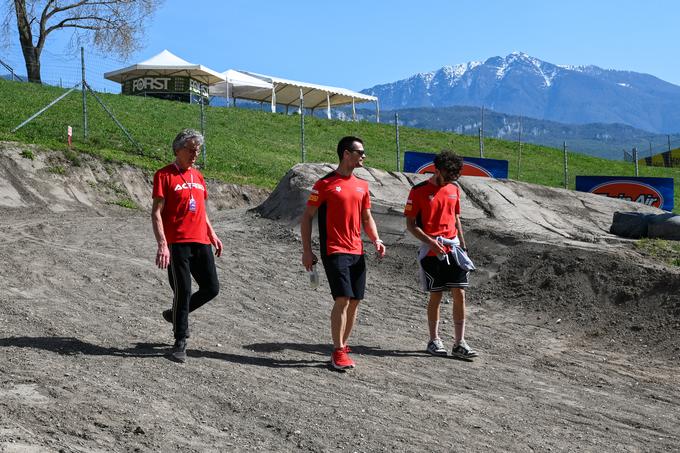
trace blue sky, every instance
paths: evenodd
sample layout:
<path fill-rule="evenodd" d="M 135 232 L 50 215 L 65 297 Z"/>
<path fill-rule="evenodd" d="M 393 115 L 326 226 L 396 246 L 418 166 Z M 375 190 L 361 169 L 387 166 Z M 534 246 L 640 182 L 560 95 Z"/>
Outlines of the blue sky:
<path fill-rule="evenodd" d="M 483 61 L 492 56 L 504 56 L 513 51 L 521 51 L 550 63 L 577 65 L 593 64 L 605 68 L 648 73 L 680 86 L 680 64 L 675 20 L 680 19 L 680 3 L 675 0 L 652 0 L 645 2 L 633 0 L 554 0 L 481 0 L 475 1 L 447 0 L 413 1 L 399 0 L 287 1 L 263 0 L 259 2 L 248 0 L 167 0 L 151 20 L 139 50 L 126 62 L 87 51 L 88 81 L 97 88 L 117 91 L 117 85 L 105 82 L 101 77 L 103 73 L 149 58 L 166 48 L 188 61 L 205 65 L 220 72 L 232 68 L 358 90 L 408 77 L 414 74 L 473 60 Z M 48 41 L 43 64 L 44 79 L 49 82 L 68 84 L 79 77 L 79 56 L 65 49 L 69 34 L 63 33 Z M 17 44 L 13 43 L 9 49 L 0 49 L 0 57 L 23 74 L 23 62 Z"/>

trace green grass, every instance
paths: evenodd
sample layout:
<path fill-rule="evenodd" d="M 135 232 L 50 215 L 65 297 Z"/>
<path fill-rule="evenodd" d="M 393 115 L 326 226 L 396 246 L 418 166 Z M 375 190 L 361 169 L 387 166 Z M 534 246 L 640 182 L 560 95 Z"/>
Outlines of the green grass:
<path fill-rule="evenodd" d="M 139 209 L 139 206 L 132 199 L 125 197 L 127 198 L 123 198 L 110 202 L 112 204 L 129 209 Z"/>
<path fill-rule="evenodd" d="M 32 151 L 27 149 L 24 149 L 20 154 L 22 157 L 30 160 L 34 160 L 35 157 Z"/>
<path fill-rule="evenodd" d="M 11 130 L 66 90 L 58 88 L 0 80 L 0 105 L 4 106 L 0 118 L 0 139 L 39 144 L 58 150 L 66 150 L 67 126 L 73 126 L 73 146 L 76 151 L 88 153 L 110 162 L 126 163 L 152 171 L 172 160 L 171 142 L 178 131 L 186 127 L 200 128 L 200 106 L 154 99 L 108 94 L 98 95 L 141 146 L 142 151 L 137 151 L 91 95 L 87 96 L 89 132 L 88 140 L 83 139 L 82 114 L 82 97 L 80 92 L 72 93 L 41 116 L 15 133 Z M 273 188 L 290 168 L 301 161 L 299 116 L 244 109 L 207 107 L 205 113 L 207 156 L 206 176 L 233 183 Z M 339 138 L 345 135 L 357 135 L 364 139 L 367 152 L 367 165 L 388 170 L 397 170 L 394 125 L 319 119 L 306 116 L 305 125 L 307 162 L 336 162 L 335 146 Z M 520 180 L 555 187 L 563 187 L 563 151 L 536 145 L 523 144 Z M 400 147 L 403 152 L 409 150 L 433 152 L 448 148 L 467 156 L 477 157 L 479 146 L 476 138 L 443 132 L 400 127 Z M 569 187 L 573 189 L 575 175 L 605 175 L 616 176 L 633 175 L 633 164 L 595 158 L 575 153 L 569 153 Z M 517 179 L 518 143 L 486 138 L 484 157 L 509 160 L 510 178 Z M 675 212 L 680 212 L 680 170 L 640 166 L 640 176 L 671 177 L 675 179 Z M 78 163 L 76 155 L 66 155 L 74 164 Z"/>
<path fill-rule="evenodd" d="M 658 259 L 672 266 L 680 267 L 680 242 L 676 241 L 663 240 L 659 239 L 641 239 L 635 242 L 635 246 L 642 252 Z"/>

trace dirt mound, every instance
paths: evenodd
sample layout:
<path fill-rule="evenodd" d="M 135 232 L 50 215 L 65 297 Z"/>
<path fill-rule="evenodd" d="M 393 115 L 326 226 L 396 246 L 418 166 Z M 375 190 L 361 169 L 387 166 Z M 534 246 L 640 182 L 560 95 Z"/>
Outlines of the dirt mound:
<path fill-rule="evenodd" d="M 130 166 L 106 163 L 86 154 L 52 151 L 36 146 L 0 141 L 0 154 L 4 160 L 0 170 L 0 208 L 13 208 L 46 210 L 52 212 L 88 209 L 102 210 L 113 205 L 150 209 L 153 173 Z M 209 181 L 211 205 L 215 210 L 249 206 L 259 203 L 269 195 L 269 191 L 253 187 L 246 187 Z"/>
<path fill-rule="evenodd" d="M 394 188 L 383 183 L 384 173 L 371 170 L 379 228 L 393 221 L 387 256 L 380 261 L 368 253 L 368 288 L 350 344 L 358 367 L 350 373 L 333 372 L 328 368 L 330 295 L 323 274 L 320 288 L 311 289 L 300 261 L 301 247 L 294 223 L 306 194 L 276 191 L 258 212 L 280 212 L 281 220 L 269 220 L 244 208 L 211 210 L 211 220 L 226 249 L 216 261 L 222 289 L 218 298 L 192 314 L 187 364 L 179 365 L 166 358 L 172 342 L 171 326 L 160 315 L 172 302 L 166 274 L 153 266 L 155 246 L 147 209 L 126 209 L 111 202 L 118 192 L 103 190 L 105 183 L 127 188 L 121 179 L 130 171 L 138 186 L 123 193 L 142 205 L 150 190 L 146 174 L 86 160 L 61 172 L 47 171 L 51 163 L 24 169 L 44 157 L 6 157 L 0 169 L 15 205 L 0 205 L 0 288 L 0 451 L 327 451 L 674 451 L 680 443 L 677 408 L 680 403 L 679 272 L 646 261 L 624 241 L 611 242 L 602 228 L 609 211 L 592 213 L 581 233 L 566 231 L 567 219 L 552 219 L 530 236 L 502 225 L 533 217 L 496 213 L 494 206 L 506 197 L 517 206 L 545 201 L 522 200 L 511 181 L 473 199 L 468 181 L 461 182 L 467 194 L 465 225 L 471 254 L 478 267 L 469 290 L 467 339 L 482 355 L 472 363 L 426 356 L 426 296 L 416 289 L 415 246 L 403 237 L 402 195 L 385 195 Z M 444 306 L 442 331 L 447 347 L 451 346 L 450 304 Z M 209 183 L 212 204 L 220 198 L 218 186 Z"/>
<path fill-rule="evenodd" d="M 663 211 L 640 204 L 591 194 L 508 180 L 474 177 L 460 177 L 459 184 L 462 190 L 462 218 L 467 224 L 499 234 L 519 237 L 526 240 L 579 245 L 598 243 L 620 242 L 619 238 L 609 233 L 614 213 L 620 211 L 659 213 Z M 426 179 L 425 175 L 383 171 L 371 168 L 363 168 L 354 172 L 356 176 L 369 182 L 372 200 L 372 210 L 383 232 L 387 232 L 395 242 L 404 238 L 403 206 L 412 185 Z M 269 197 L 257 210 L 264 217 L 293 224 L 298 221 L 312 186 L 317 179 L 334 169 L 336 165 L 324 164 L 298 164 L 289 171 Z"/>

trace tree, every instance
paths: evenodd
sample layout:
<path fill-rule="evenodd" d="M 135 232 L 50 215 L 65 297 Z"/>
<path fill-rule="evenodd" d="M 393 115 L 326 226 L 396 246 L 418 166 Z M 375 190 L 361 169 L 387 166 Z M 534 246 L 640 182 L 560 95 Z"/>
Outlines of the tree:
<path fill-rule="evenodd" d="M 57 31 L 72 30 L 72 43 L 79 45 L 90 44 L 104 52 L 114 52 L 125 59 L 139 47 L 140 38 L 143 33 L 145 20 L 152 15 L 159 6 L 162 0 L 73 0 L 68 1 L 52 0 L 5 0 L 8 11 L 5 20 L 5 30 L 12 20 L 16 20 L 19 40 L 24 58 L 29 81 L 41 83 L 40 57 L 48 36 Z"/>

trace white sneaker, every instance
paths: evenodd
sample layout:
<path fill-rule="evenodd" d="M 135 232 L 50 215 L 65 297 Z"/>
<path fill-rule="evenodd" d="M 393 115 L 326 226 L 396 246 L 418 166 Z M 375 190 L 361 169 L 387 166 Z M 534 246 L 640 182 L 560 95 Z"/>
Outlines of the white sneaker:
<path fill-rule="evenodd" d="M 465 340 L 461 340 L 458 344 L 454 346 L 451 353 L 452 357 L 468 360 L 479 356 L 478 352 L 469 347 Z"/>
<path fill-rule="evenodd" d="M 446 348 L 445 348 L 441 339 L 437 338 L 428 342 L 428 346 L 427 344 L 426 352 L 432 355 L 439 356 L 446 356 L 447 354 Z"/>

